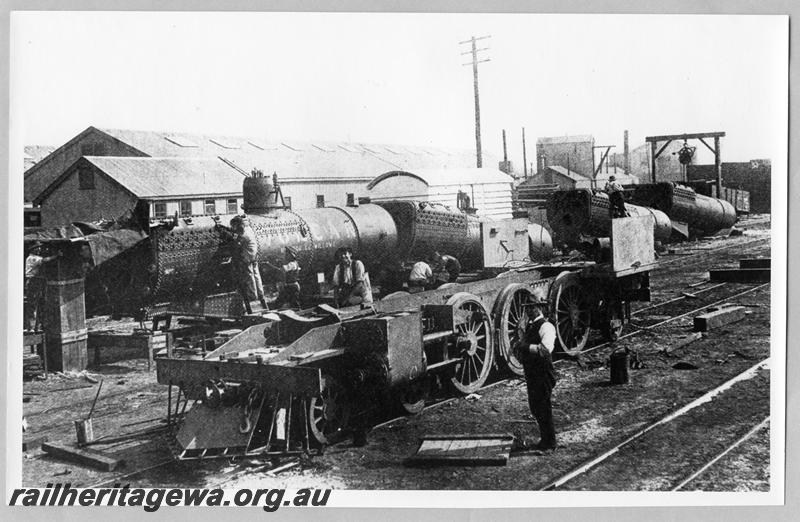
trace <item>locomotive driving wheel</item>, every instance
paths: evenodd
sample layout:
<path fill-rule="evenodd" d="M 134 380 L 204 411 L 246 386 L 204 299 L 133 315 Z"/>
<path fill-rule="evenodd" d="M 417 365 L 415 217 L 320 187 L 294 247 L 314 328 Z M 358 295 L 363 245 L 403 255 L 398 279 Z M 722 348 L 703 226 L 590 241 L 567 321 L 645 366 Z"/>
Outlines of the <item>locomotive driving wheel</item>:
<path fill-rule="evenodd" d="M 493 361 L 493 336 L 491 320 L 489 315 L 477 296 L 464 292 L 454 294 L 446 303 L 455 307 L 460 318 L 460 323 L 456 325 L 456 333 L 451 340 L 454 344 L 457 361 L 453 367 L 453 374 L 451 378 L 452 385 L 461 393 L 468 394 L 475 392 L 484 384 L 489 375 Z"/>
<path fill-rule="evenodd" d="M 514 374 L 520 376 L 524 375 L 524 370 L 522 364 L 513 353 L 513 348 L 523 334 L 528 323 L 528 313 L 525 308 L 526 304 L 534 301 L 533 294 L 524 284 L 515 283 L 508 286 L 502 291 L 495 304 L 495 314 L 498 337 L 498 352 L 506 366 Z"/>
<path fill-rule="evenodd" d="M 309 403 L 309 426 L 312 436 L 321 444 L 333 443 L 341 437 L 349 419 L 351 409 L 346 390 L 334 377 L 326 374 L 322 391 L 319 395 L 311 399 Z"/>
<path fill-rule="evenodd" d="M 550 290 L 550 300 L 552 308 L 552 317 L 555 321 L 557 338 L 563 351 L 570 355 L 578 355 L 586 345 L 590 331 L 591 323 L 591 302 L 586 290 L 582 287 L 579 274 L 571 272 L 562 272 L 556 278 Z"/>

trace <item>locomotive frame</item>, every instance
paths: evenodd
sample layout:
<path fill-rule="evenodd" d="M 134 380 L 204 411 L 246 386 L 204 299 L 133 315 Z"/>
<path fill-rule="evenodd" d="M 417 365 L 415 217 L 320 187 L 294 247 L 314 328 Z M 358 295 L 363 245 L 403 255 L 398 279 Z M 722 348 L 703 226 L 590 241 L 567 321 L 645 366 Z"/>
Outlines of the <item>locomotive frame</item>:
<path fill-rule="evenodd" d="M 630 316 L 630 301 L 649 300 L 649 271 L 655 266 L 652 217 L 614 219 L 607 261 L 536 264 L 515 268 L 478 281 L 443 285 L 438 289 L 415 294 L 397 293 L 375 302 L 370 309 L 353 308 L 337 310 L 324 306 L 303 314 L 292 311 L 279 312 L 277 319 L 252 326 L 200 360 L 168 358 L 156 360 L 158 382 L 170 387 L 168 418 L 176 430 L 177 454 L 181 459 L 307 453 L 323 447 L 345 433 L 352 420 L 364 415 L 364 405 L 383 395 L 394 397 L 409 414 L 422 411 L 432 378 L 449 383 L 459 394 L 473 393 L 483 385 L 495 367 L 520 375 L 524 372 L 512 349 L 528 322 L 528 305 L 543 305 L 556 325 L 559 348 L 572 356 L 583 350 L 592 329 L 599 329 L 609 339 L 614 339 Z M 178 387 L 177 399 L 172 400 L 172 387 Z M 186 412 L 188 401 L 196 403 Z"/>

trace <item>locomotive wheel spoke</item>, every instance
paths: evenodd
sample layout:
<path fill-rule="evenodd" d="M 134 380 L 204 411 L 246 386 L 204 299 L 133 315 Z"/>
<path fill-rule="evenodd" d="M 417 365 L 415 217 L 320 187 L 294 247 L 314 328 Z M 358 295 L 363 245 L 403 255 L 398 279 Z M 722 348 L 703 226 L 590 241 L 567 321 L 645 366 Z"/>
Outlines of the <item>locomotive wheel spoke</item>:
<path fill-rule="evenodd" d="M 498 346 L 497 353 L 508 370 L 519 377 L 525 374 L 521 363 L 513 353 L 513 347 L 519 341 L 522 331 L 526 326 L 529 318 L 525 309 L 525 304 L 532 301 L 533 297 L 528 287 L 522 284 L 514 284 L 510 285 L 500 293 L 494 305 L 494 314 L 496 322 Z"/>
<path fill-rule="evenodd" d="M 309 417 L 309 430 L 318 443 L 325 444 L 334 442 L 341 437 L 349 419 L 350 411 L 350 406 L 344 389 L 338 381 L 329 375 L 325 375 L 325 383 L 322 392 L 311 400 L 308 407 Z"/>
<path fill-rule="evenodd" d="M 466 394 L 472 393 L 481 387 L 488 377 L 493 355 L 493 338 L 491 327 L 490 317 L 476 296 L 466 293 L 458 293 L 451 297 L 448 303 L 461 312 L 464 322 L 456 328 L 456 344 L 458 348 L 457 353 L 451 354 L 459 359 L 452 368 L 451 383 L 459 392 Z"/>
<path fill-rule="evenodd" d="M 559 343 L 564 351 L 574 356 L 581 351 L 587 342 L 591 324 L 591 317 L 590 302 L 581 286 L 578 276 L 574 273 L 568 273 L 557 278 L 551 291 L 551 303 L 555 294 L 553 305 L 556 322 L 556 327 Z"/>

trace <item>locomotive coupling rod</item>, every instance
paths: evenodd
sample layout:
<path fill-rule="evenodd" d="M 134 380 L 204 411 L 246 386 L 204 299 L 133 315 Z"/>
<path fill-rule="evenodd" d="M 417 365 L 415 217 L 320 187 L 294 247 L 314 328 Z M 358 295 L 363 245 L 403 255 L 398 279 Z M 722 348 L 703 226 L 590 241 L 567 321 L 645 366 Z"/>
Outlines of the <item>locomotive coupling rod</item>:
<path fill-rule="evenodd" d="M 451 336 L 454 333 L 451 331 L 443 331 L 441 332 L 436 332 L 428 334 L 423 335 L 423 343 L 427 343 Z"/>

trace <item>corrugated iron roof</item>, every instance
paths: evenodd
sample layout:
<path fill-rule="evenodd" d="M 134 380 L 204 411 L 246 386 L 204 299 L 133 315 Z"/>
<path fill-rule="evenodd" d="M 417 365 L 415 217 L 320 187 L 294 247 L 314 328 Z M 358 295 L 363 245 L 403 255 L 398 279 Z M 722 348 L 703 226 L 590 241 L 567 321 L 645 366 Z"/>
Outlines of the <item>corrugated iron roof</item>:
<path fill-rule="evenodd" d="M 462 185 L 460 186 L 483 184 L 513 184 L 514 178 L 497 169 L 487 168 L 453 168 L 451 169 L 423 169 L 401 170 L 387 172 L 378 176 L 370 182 L 367 188 L 371 189 L 385 179 L 397 176 L 407 176 L 419 178 L 430 187 Z"/>
<path fill-rule="evenodd" d="M 323 179 L 331 177 L 370 180 L 388 169 L 408 170 L 419 169 L 444 169 L 472 167 L 475 163 L 475 154 L 473 150 L 427 147 L 405 147 L 394 145 L 344 143 L 317 141 L 309 142 L 270 140 L 260 137 L 236 137 L 168 132 L 143 131 L 112 129 L 97 129 L 152 157 L 162 158 L 173 157 L 189 157 L 224 158 L 248 172 L 258 168 L 268 175 L 276 171 L 281 179 Z M 490 155 L 484 154 L 484 163 L 496 165 L 496 160 Z M 183 147 L 175 142 L 185 143 Z M 238 144 L 239 148 L 229 148 Z"/>
<path fill-rule="evenodd" d="M 143 158 L 121 157 L 91 157 L 83 157 L 88 162 L 123 186 L 139 198 L 147 199 L 185 197 L 238 194 L 242 192 L 243 175 L 220 160 L 203 158 Z"/>
<path fill-rule="evenodd" d="M 571 136 L 545 137 L 541 137 L 537 139 L 537 144 L 557 144 L 572 143 L 593 142 L 594 139 L 592 135 L 575 135 Z"/>

